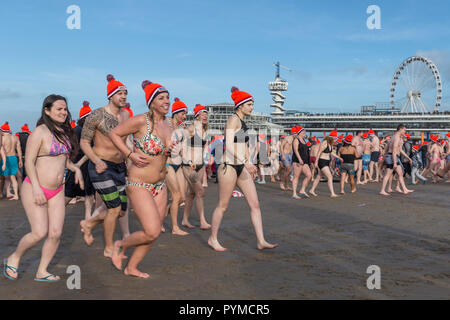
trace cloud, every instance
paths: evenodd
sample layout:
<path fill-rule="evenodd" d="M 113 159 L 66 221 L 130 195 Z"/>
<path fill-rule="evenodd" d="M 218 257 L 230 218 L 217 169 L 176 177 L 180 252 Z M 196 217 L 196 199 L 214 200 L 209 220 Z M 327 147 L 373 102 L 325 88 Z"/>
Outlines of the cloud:
<path fill-rule="evenodd" d="M 16 92 L 10 89 L 6 88 L 7 89 L 1 89 L 0 87 L 0 100 L 17 99 L 21 98 L 22 96 L 22 94 L 18 92 Z"/>

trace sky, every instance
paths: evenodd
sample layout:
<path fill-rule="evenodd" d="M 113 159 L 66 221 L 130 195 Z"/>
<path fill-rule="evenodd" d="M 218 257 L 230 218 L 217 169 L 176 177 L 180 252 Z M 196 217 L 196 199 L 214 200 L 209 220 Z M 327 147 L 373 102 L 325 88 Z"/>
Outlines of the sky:
<path fill-rule="evenodd" d="M 450 110 L 448 96 L 450 77 L 450 38 L 449 1 L 382 0 L 311 1 L 289 0 L 260 0 L 228 1 L 206 0 L 137 1 L 32 0 L 9 2 L 3 5 L 0 14 L 0 64 L 0 122 L 9 121 L 12 131 L 17 131 L 26 122 L 32 129 L 41 112 L 43 99 L 52 92 L 66 96 L 73 119 L 77 119 L 83 100 L 89 101 L 92 108 L 106 106 L 106 74 L 112 74 L 128 87 L 128 98 L 134 113 L 146 112 L 145 100 L 141 82 L 147 80 L 163 84 L 169 91 L 172 99 L 178 96 L 192 110 L 195 104 L 231 103 L 230 90 L 233 85 L 250 93 L 255 97 L 255 111 L 270 114 L 272 100 L 267 83 L 274 80 L 275 70 L 273 63 L 278 61 L 293 71 L 281 70 L 281 77 L 290 82 L 284 106 L 289 109 L 312 112 L 359 112 L 360 106 L 389 101 L 389 91 L 394 72 L 403 61 L 410 56 L 421 55 L 430 59 L 437 65 L 443 80 L 444 109 Z M 380 9 L 381 29 L 368 30 L 367 21 L 371 14 L 366 12 L 369 5 L 377 5 Z M 65 12 L 71 4 L 80 7 L 80 29 L 69 29 L 66 22 L 73 14 Z"/>

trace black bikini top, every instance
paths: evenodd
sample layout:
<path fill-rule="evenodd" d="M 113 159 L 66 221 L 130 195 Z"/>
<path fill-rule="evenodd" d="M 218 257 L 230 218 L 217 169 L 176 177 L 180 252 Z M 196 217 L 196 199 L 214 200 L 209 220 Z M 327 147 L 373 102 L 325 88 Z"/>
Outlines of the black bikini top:
<path fill-rule="evenodd" d="M 327 148 L 322 152 L 325 153 L 331 153 L 332 151 L 327 143 Z"/>
<path fill-rule="evenodd" d="M 201 138 L 196 132 L 190 139 L 190 143 L 191 147 L 197 146 L 195 144 L 196 141 L 202 141 L 202 147 L 204 147 L 207 141 L 206 140 Z"/>
<path fill-rule="evenodd" d="M 248 128 L 245 122 L 236 114 L 240 120 L 241 122 L 241 128 L 235 133 L 234 140 L 235 143 L 239 141 L 240 142 L 242 142 L 244 140 L 246 144 L 249 140 L 249 135 L 247 134 Z"/>

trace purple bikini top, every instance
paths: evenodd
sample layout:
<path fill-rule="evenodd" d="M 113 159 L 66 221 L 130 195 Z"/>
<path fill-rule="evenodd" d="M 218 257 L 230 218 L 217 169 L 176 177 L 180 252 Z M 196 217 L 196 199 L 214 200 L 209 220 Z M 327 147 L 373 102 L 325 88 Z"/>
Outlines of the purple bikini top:
<path fill-rule="evenodd" d="M 50 148 L 49 154 L 47 155 L 41 155 L 37 157 L 48 156 L 58 156 L 62 154 L 66 154 L 69 155 L 71 151 L 71 145 L 69 139 L 68 139 L 63 143 L 59 143 L 53 134 L 52 135 L 52 142 Z"/>

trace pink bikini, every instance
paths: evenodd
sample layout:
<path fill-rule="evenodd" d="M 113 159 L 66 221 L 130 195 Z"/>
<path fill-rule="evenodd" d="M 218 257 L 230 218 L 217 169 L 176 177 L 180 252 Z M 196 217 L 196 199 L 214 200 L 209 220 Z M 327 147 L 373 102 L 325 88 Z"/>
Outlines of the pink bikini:
<path fill-rule="evenodd" d="M 52 142 L 50 148 L 50 150 L 48 155 L 38 155 L 38 157 L 49 156 L 58 156 L 62 154 L 66 154 L 68 157 L 71 151 L 71 146 L 70 142 L 67 138 L 65 142 L 66 143 L 59 143 L 56 139 L 54 135 L 52 133 Z M 61 185 L 60 187 L 55 190 L 53 190 L 47 189 L 41 186 L 41 190 L 42 189 L 47 200 L 51 199 L 52 198 L 56 195 L 62 190 L 64 185 Z M 31 184 L 30 180 L 27 175 L 24 181 L 25 181 Z"/>

